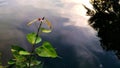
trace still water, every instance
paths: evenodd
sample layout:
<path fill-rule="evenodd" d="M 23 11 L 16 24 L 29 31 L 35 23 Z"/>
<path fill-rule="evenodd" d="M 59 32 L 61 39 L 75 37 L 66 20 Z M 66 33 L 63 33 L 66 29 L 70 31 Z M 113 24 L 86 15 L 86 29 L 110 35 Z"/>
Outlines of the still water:
<path fill-rule="evenodd" d="M 119 61 L 113 52 L 106 52 L 100 47 L 99 38 L 96 37 L 96 31 L 93 30 L 87 23 L 87 21 L 89 17 L 85 16 L 85 14 L 86 10 L 82 7 L 81 2 L 80 0 L 34 0 L 0 0 L 0 50 L 3 54 L 2 59 L 6 65 L 6 61 L 11 57 L 10 50 L 10 46 L 13 44 L 18 44 L 28 50 L 30 49 L 30 47 L 26 41 L 25 36 L 28 33 L 36 29 L 32 28 L 29 28 L 26 24 L 33 19 L 45 16 L 48 20 L 52 22 L 54 28 L 52 33 L 48 34 L 42 35 L 43 39 L 51 42 L 52 44 L 56 49 L 58 53 L 62 58 L 52 59 L 48 59 L 44 61 L 45 63 L 45 68 L 120 68 L 120 59 Z M 82 2 L 86 4 L 87 3 L 83 0 L 85 2 Z"/>

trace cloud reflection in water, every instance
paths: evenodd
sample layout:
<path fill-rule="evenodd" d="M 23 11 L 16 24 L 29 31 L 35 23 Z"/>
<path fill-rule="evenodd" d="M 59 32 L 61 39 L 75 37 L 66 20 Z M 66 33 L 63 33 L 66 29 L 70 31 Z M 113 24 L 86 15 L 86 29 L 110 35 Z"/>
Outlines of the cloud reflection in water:
<path fill-rule="evenodd" d="M 43 35 L 44 38 L 42 39 L 48 40 L 52 43 L 57 50 L 59 54 L 62 58 L 54 59 L 49 59 L 45 60 L 47 66 L 45 67 L 48 68 L 99 68 L 103 66 L 103 68 L 112 68 L 114 67 L 119 68 L 120 66 L 118 61 L 114 55 L 112 54 L 111 56 L 111 52 L 109 53 L 104 52 L 100 46 L 99 40 L 100 39 L 96 37 L 96 32 L 88 25 L 87 20 L 88 18 L 90 18 L 83 15 L 87 12 L 86 11 L 82 6 L 80 1 L 76 0 L 50 0 L 52 1 L 46 0 L 10 0 L 12 1 L 8 1 L 8 5 L 3 7 L 1 7 L 0 14 L 4 14 L 3 17 L 0 16 L 0 18 L 3 18 L 3 19 L 7 17 L 8 19 L 6 20 L 12 20 L 17 22 L 7 21 L 11 24 L 15 25 L 15 29 L 17 26 L 18 30 L 17 33 L 22 32 L 23 32 L 23 35 L 19 37 L 17 37 L 21 40 L 17 40 L 24 44 L 27 42 L 21 41 L 24 37 L 26 35 L 24 35 L 27 31 L 28 29 L 25 25 L 25 24 L 33 19 L 38 17 L 43 16 L 47 17 L 52 23 L 54 27 L 53 31 L 50 35 L 49 33 L 50 36 L 46 35 Z M 13 19 L 11 19 L 11 14 L 12 16 Z M 12 37 L 11 34 L 10 37 Z M 5 12 L 2 12 L 3 11 Z M 8 15 L 5 15 L 6 14 Z M 111 61 L 113 62 L 110 62 Z M 116 64 L 113 64 L 114 63 Z"/>

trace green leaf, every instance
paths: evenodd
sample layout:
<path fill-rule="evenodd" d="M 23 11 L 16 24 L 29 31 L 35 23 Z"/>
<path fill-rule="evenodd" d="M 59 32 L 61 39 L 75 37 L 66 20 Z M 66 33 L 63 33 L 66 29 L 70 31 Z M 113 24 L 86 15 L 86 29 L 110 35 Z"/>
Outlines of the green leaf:
<path fill-rule="evenodd" d="M 30 33 L 28 34 L 27 35 L 27 39 L 29 43 L 33 44 L 37 44 L 41 42 L 41 38 L 40 37 L 36 37 L 36 33 Z"/>
<path fill-rule="evenodd" d="M 26 61 L 20 62 L 22 61 L 17 61 L 15 65 L 16 67 L 17 68 L 27 68 Z"/>
<path fill-rule="evenodd" d="M 33 56 L 30 58 L 31 60 L 30 66 L 36 66 L 41 64 L 42 62 L 35 58 L 37 57 Z M 26 62 L 27 66 L 29 66 L 29 61 Z M 33 68 L 35 67 L 30 67 Z"/>
<path fill-rule="evenodd" d="M 22 55 L 30 55 L 30 52 L 26 51 L 20 51 L 19 54 Z"/>
<path fill-rule="evenodd" d="M 13 45 L 11 49 L 13 55 L 16 60 L 17 61 L 21 62 L 25 61 L 27 57 L 22 55 L 23 53 L 22 54 L 19 52 L 28 52 L 26 50 L 16 45 Z"/>
<path fill-rule="evenodd" d="M 20 50 L 24 51 L 26 50 L 21 47 L 17 45 L 12 45 L 12 49 L 11 47 L 12 51 L 22 51 Z"/>
<path fill-rule="evenodd" d="M 55 50 L 49 42 L 44 42 L 43 45 L 36 48 L 35 51 L 38 55 L 38 56 L 43 57 L 49 57 L 54 58 L 58 57 L 58 56 Z"/>
<path fill-rule="evenodd" d="M 24 51 L 26 50 L 16 45 L 12 45 L 11 48 L 12 54 L 14 55 L 19 54 L 19 51 Z"/>
<path fill-rule="evenodd" d="M 15 56 L 16 62 L 22 62 L 26 61 L 27 57 L 21 55 L 17 55 Z"/>
<path fill-rule="evenodd" d="M 41 28 L 41 32 L 46 33 L 50 33 L 52 31 L 49 29 Z"/>
<path fill-rule="evenodd" d="M 36 60 L 32 60 L 31 62 L 31 66 L 35 66 L 41 64 L 41 61 Z"/>
<path fill-rule="evenodd" d="M 11 65 L 16 63 L 16 61 L 14 60 L 9 60 L 8 63 L 9 64 Z"/>

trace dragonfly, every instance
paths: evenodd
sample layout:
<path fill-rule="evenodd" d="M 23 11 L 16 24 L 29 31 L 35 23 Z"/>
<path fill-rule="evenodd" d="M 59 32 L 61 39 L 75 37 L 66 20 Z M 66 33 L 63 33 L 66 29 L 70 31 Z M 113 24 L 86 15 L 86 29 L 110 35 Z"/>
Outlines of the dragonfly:
<path fill-rule="evenodd" d="M 43 28 L 41 28 L 41 31 L 45 33 L 49 32 L 47 33 L 51 32 L 52 28 L 52 25 L 50 21 L 44 17 L 40 18 L 37 18 L 31 21 L 27 24 L 28 26 L 32 25 L 32 24 L 37 22 L 37 21 L 41 23 L 43 23 L 47 25 L 49 29 Z"/>

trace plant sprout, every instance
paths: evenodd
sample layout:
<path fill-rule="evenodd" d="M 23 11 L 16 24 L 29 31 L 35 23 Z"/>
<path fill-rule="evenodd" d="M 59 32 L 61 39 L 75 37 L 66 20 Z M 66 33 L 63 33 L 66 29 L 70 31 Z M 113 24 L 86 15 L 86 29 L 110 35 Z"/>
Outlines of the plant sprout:
<path fill-rule="evenodd" d="M 41 68 L 43 67 L 42 62 L 37 59 L 36 56 L 42 57 L 57 58 L 58 56 L 55 50 L 51 44 L 49 42 L 45 41 L 42 43 L 41 40 L 42 42 L 42 38 L 40 36 L 41 33 L 50 33 L 52 30 L 52 26 L 50 22 L 44 17 L 42 18 L 38 18 L 33 20 L 27 24 L 29 26 L 37 22 L 39 22 L 39 26 L 37 28 L 37 32 L 33 32 L 26 35 L 26 40 L 27 38 L 28 43 L 30 43 L 32 47 L 32 50 L 30 51 L 25 50 L 25 49 L 20 47 L 16 45 L 13 45 L 11 48 L 12 53 L 14 58 L 10 60 L 9 59 L 8 65 L 9 63 L 9 67 L 8 68 L 12 67 L 19 68 Z M 43 29 L 42 24 L 46 24 L 48 27 L 49 28 L 44 28 Z M 41 43 L 43 44 L 37 47 L 36 48 L 36 44 L 40 45 L 38 44 Z"/>

